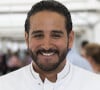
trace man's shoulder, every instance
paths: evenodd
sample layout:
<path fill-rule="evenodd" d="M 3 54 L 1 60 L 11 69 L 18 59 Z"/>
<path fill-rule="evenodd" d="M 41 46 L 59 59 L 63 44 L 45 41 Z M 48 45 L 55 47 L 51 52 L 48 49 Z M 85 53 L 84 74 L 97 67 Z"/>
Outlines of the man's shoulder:
<path fill-rule="evenodd" d="M 91 88 L 96 88 L 91 90 L 100 90 L 100 85 L 99 84 L 100 84 L 100 75 L 99 74 L 96 74 L 92 72 L 83 69 L 73 65 L 71 65 L 73 74 L 72 76 L 73 76 L 73 78 L 76 78 L 72 80 L 76 80 L 76 82 L 80 83 L 80 87 L 81 85 L 84 86 L 84 88 L 87 88 L 87 87 L 91 89 Z M 82 89 L 85 90 L 85 89 Z M 97 89 L 96 89 L 97 88 Z M 99 89 L 98 88 L 99 88 Z"/>
<path fill-rule="evenodd" d="M 27 72 L 29 68 L 30 65 L 26 65 L 28 66 L 25 66 L 15 71 L 9 73 L 0 77 L 0 83 L 7 82 L 8 83 L 9 82 L 13 82 L 15 80 L 21 80 L 23 76 L 24 78 L 25 74 L 25 70 Z"/>
<path fill-rule="evenodd" d="M 89 77 L 94 77 L 92 76 L 96 77 L 95 76 L 99 78 L 100 78 L 100 75 L 90 71 L 84 69 L 70 63 L 72 69 L 74 73 L 78 75 L 82 76 L 86 77 L 84 76 Z"/>
<path fill-rule="evenodd" d="M 32 75 L 31 69 L 29 68 L 31 68 L 31 64 L 29 65 L 28 65 L 24 67 L 20 68 L 20 69 L 13 72 L 7 74 L 0 77 L 0 90 L 29 90 L 29 87 L 32 87 L 33 89 L 33 85 L 37 82 L 33 81 L 35 80 Z"/>

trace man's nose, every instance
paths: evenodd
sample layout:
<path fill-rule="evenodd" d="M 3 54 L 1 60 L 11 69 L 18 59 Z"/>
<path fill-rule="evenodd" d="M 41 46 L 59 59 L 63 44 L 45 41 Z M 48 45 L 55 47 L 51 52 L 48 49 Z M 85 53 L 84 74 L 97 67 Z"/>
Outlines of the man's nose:
<path fill-rule="evenodd" d="M 51 48 L 52 46 L 52 42 L 51 44 L 52 40 L 48 37 L 46 38 L 44 38 L 42 47 L 47 50 Z"/>

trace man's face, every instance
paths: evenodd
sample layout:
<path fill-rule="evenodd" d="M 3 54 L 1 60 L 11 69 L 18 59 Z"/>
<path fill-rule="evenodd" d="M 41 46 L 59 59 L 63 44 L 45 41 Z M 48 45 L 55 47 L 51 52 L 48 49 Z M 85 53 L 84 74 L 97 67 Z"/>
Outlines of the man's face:
<path fill-rule="evenodd" d="M 46 11 L 42 11 L 37 13 L 36 14 L 31 16 L 30 19 L 30 24 L 29 37 L 27 33 L 25 34 L 26 40 L 28 46 L 29 52 L 32 58 L 35 63 L 41 70 L 46 71 L 50 71 L 54 70 L 65 60 L 67 52 L 68 46 L 68 38 L 65 26 L 65 18 L 61 15 L 55 12 Z"/>

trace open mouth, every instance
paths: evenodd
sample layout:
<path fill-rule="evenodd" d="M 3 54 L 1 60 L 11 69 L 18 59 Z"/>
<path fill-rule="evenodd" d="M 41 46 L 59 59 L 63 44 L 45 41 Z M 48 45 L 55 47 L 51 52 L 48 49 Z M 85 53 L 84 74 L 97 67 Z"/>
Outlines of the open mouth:
<path fill-rule="evenodd" d="M 44 50 L 43 48 L 42 50 L 38 50 L 37 53 L 38 54 L 40 54 L 44 56 L 51 56 L 55 54 L 58 54 L 58 51 L 54 49 Z"/>
<path fill-rule="evenodd" d="M 50 56 L 54 55 L 54 52 L 48 53 L 44 53 L 43 51 L 42 55 L 46 56 Z"/>

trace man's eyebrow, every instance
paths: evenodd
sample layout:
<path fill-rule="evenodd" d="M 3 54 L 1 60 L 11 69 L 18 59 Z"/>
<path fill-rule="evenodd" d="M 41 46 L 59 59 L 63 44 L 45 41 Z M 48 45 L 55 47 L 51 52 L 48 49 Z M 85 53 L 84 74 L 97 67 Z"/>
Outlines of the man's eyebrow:
<path fill-rule="evenodd" d="M 53 30 L 52 33 L 63 34 L 63 32 L 59 30 L 60 31 L 56 30 Z"/>
<path fill-rule="evenodd" d="M 42 33 L 44 32 L 40 30 L 36 30 L 31 33 L 32 35 L 35 34 Z"/>

